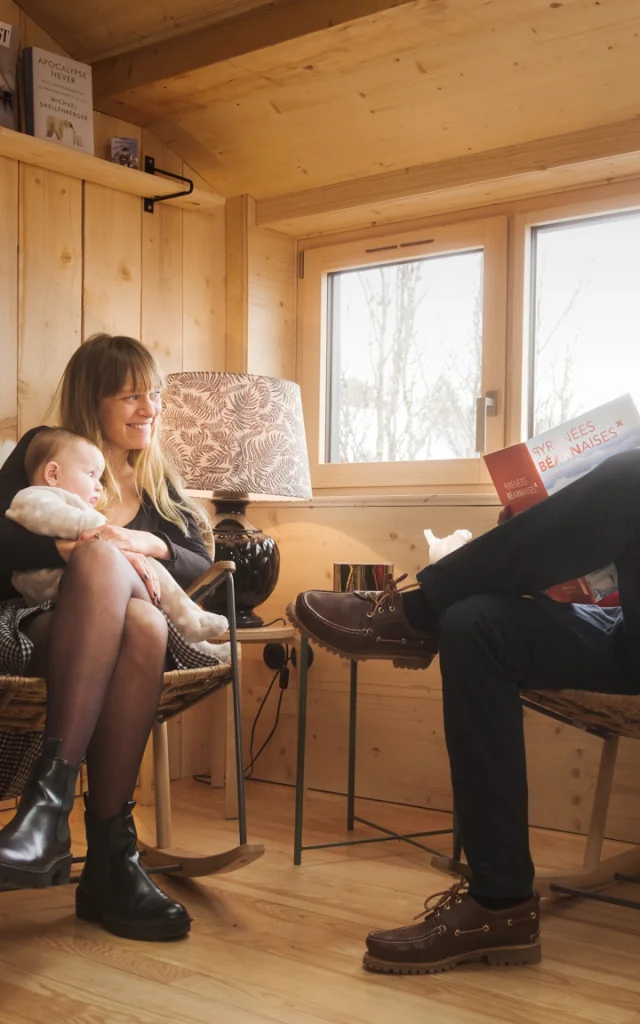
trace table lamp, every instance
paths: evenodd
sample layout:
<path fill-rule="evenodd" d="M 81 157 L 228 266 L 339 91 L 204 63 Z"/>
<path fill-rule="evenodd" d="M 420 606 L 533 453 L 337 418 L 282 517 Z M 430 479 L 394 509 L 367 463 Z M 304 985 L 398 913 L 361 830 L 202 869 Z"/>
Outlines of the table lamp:
<path fill-rule="evenodd" d="M 235 587 L 238 628 L 259 627 L 264 622 L 253 610 L 270 596 L 278 581 L 280 557 L 276 541 L 248 522 L 245 512 L 251 500 L 289 501 L 309 499 L 312 495 L 299 384 L 289 381 L 249 374 L 201 371 L 169 374 L 163 396 L 163 411 L 161 433 L 163 448 L 178 470 L 190 495 L 210 498 L 214 506 L 212 525 L 216 548 L 216 560 L 233 560 L 236 564 Z M 213 595 L 207 609 L 224 614 L 224 594 Z"/>

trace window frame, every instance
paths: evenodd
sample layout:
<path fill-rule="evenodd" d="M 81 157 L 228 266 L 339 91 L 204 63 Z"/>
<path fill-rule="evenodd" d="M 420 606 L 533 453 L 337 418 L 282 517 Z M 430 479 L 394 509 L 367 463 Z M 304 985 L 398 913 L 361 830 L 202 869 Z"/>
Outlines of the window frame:
<path fill-rule="evenodd" d="M 304 275 L 299 282 L 297 336 L 297 376 L 302 392 L 312 483 L 315 493 L 362 492 L 452 486 L 456 488 L 485 488 L 491 481 L 482 459 L 426 460 L 413 462 L 329 463 L 324 461 L 327 372 L 327 280 L 330 273 L 351 268 L 379 265 L 383 262 L 396 263 L 403 250 L 389 247 L 410 247 L 406 260 L 458 251 L 484 249 L 482 395 L 491 390 L 498 393 L 497 414 L 487 419 L 487 451 L 500 449 L 506 442 L 507 402 L 506 390 L 507 343 L 508 217 L 494 216 L 443 225 L 390 233 L 382 229 L 379 236 L 304 249 Z M 380 256 L 386 251 L 389 258 L 383 261 Z"/>

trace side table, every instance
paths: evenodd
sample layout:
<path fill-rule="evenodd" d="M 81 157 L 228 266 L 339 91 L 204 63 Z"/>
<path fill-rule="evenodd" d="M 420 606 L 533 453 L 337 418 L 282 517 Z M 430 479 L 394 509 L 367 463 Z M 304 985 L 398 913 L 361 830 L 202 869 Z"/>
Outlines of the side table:
<path fill-rule="evenodd" d="M 415 833 L 401 834 L 371 821 L 355 816 L 355 792 L 357 721 L 358 661 L 350 660 L 350 679 L 348 733 L 347 824 L 347 830 L 352 831 L 356 822 L 384 834 L 374 837 L 303 846 L 303 828 L 305 785 L 306 727 L 307 707 L 309 648 L 309 640 L 304 636 L 299 639 L 300 646 L 298 651 L 299 681 L 298 722 L 294 840 L 294 865 L 301 865 L 302 851 L 307 850 L 369 844 L 394 840 L 401 840 L 437 856 L 442 852 L 417 841 L 421 838 L 452 833 L 454 844 L 454 856 L 460 857 L 460 841 L 457 831 L 455 819 L 451 828 L 441 829 Z"/>
<path fill-rule="evenodd" d="M 212 707 L 211 752 L 211 786 L 225 786 L 225 815 L 227 819 L 238 818 L 238 800 L 235 761 L 235 739 L 232 695 L 229 686 L 214 698 L 210 703 Z M 263 645 L 280 642 L 298 645 L 299 640 L 297 632 L 292 626 L 265 626 L 265 627 L 237 629 L 240 684 L 242 688 L 242 650 L 244 645 L 251 644 Z M 225 642 L 229 637 L 219 637 L 218 642 Z M 224 711 L 221 709 L 224 700 Z"/>

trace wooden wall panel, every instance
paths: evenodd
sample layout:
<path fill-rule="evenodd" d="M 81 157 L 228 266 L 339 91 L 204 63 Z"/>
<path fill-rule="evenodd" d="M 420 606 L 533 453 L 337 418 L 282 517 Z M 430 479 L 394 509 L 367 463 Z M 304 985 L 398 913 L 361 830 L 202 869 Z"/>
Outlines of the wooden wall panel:
<path fill-rule="evenodd" d="M 226 300 L 226 261 L 225 212 L 223 207 L 210 216 L 188 211 L 183 211 L 183 370 L 223 370 L 225 366 Z M 193 179 L 197 188 L 206 185 L 193 170 L 185 165 L 184 173 Z"/>
<path fill-rule="evenodd" d="M 104 114 L 98 111 L 94 111 L 94 152 L 97 157 L 109 160 L 110 154 L 110 137 L 117 136 L 134 138 L 138 141 L 139 167 L 142 170 L 142 162 L 140 158 L 142 147 L 142 128 L 120 119 Z"/>
<path fill-rule="evenodd" d="M 140 337 L 141 325 L 141 202 L 137 197 L 118 192 L 87 182 L 84 186 L 84 244 L 83 337 L 88 337 L 99 331 Z"/>
<path fill-rule="evenodd" d="M 255 220 L 255 204 L 249 195 L 241 195 L 230 198 L 225 205 L 226 231 L 226 346 L 225 366 L 228 372 L 247 373 L 249 308 L 249 227 Z"/>
<path fill-rule="evenodd" d="M 249 317 L 248 336 L 249 354 L 248 359 L 250 372 L 287 379 L 295 379 L 295 303 L 297 279 L 296 274 L 296 244 L 293 238 L 272 230 L 257 228 L 253 226 L 249 234 Z"/>
<path fill-rule="evenodd" d="M 153 215 L 144 214 L 140 199 L 99 186 L 69 179 L 2 159 L 0 168 L 0 440 L 11 439 L 43 419 L 68 358 L 84 338 L 95 332 L 125 333 L 141 338 L 152 348 L 165 372 L 189 369 L 223 369 L 225 364 L 225 234 L 224 207 L 210 216 L 194 212 L 183 215 L 181 210 L 158 205 Z M 170 762 L 173 778 L 207 770 L 209 761 L 208 716 L 198 709 L 172 720 L 170 730 Z M 142 150 L 155 157 L 159 166 L 182 174 L 182 161 L 150 133 L 135 126 L 94 111 L 95 153 L 106 158 L 110 135 L 137 137 Z M 0 19 L 21 27 L 23 45 L 39 45 L 62 54 L 62 49 L 22 13 L 13 0 L 0 0 Z M 198 187 L 208 187 L 198 178 Z"/>
<path fill-rule="evenodd" d="M 20 267 L 18 389 L 18 434 L 43 421 L 69 357 L 80 343 L 82 326 L 82 182 L 22 164 L 20 171 Z"/>
<path fill-rule="evenodd" d="M 152 350 L 165 374 L 182 370 L 183 296 L 182 292 L 183 230 L 182 211 L 159 203 L 152 214 L 142 213 L 142 308 L 141 339 Z M 148 131 L 143 133 L 143 154 L 155 157 L 157 167 L 182 175 L 182 161 Z M 180 191 L 180 183 L 176 182 L 176 191 Z"/>
<path fill-rule="evenodd" d="M 296 246 L 293 239 L 276 231 L 255 227 L 255 203 L 249 195 L 242 195 L 230 199 L 226 205 L 227 282 L 226 293 L 226 369 L 235 372 L 246 372 L 293 379 L 295 372 Z"/>
<path fill-rule="evenodd" d="M 15 162 L 0 158 L 0 375 L 0 440 L 16 440 L 18 415 L 17 406 L 18 313 L 17 305 L 18 295 L 18 168 Z"/>
<path fill-rule="evenodd" d="M 333 561 L 390 561 L 398 572 L 408 572 L 411 577 L 429 559 L 422 531 L 428 526 L 441 537 L 458 528 L 469 528 L 475 536 L 494 526 L 498 507 L 431 506 L 278 508 L 255 505 L 250 519 L 278 540 L 281 552 L 281 574 L 275 594 L 261 610 L 266 622 L 284 613 L 288 603 L 304 588 L 331 589 Z M 448 810 L 451 806 L 449 770 L 443 731 L 440 676 L 437 661 L 425 672 L 396 670 L 385 662 L 366 662 L 359 668 L 357 793 L 362 796 Z M 529 711 L 525 716 L 530 785 L 530 814 L 532 825 L 585 833 L 590 815 L 601 744 L 598 739 Z M 317 648 L 309 679 L 308 740 L 308 785 L 344 793 L 346 789 L 349 663 Z M 640 769 L 640 742 L 624 741 L 621 745 L 607 832 L 611 838 L 640 841 L 637 798 Z M 292 669 L 289 690 L 285 693 L 278 730 L 256 766 L 255 777 L 293 785 L 295 778 L 297 675 Z M 244 736 L 248 738 L 252 722 L 271 675 L 262 662 L 262 649 L 251 646 L 243 651 Z M 277 694 L 267 702 L 256 737 L 258 748 L 273 724 Z M 375 819 L 384 822 L 384 809 L 376 809 Z"/>

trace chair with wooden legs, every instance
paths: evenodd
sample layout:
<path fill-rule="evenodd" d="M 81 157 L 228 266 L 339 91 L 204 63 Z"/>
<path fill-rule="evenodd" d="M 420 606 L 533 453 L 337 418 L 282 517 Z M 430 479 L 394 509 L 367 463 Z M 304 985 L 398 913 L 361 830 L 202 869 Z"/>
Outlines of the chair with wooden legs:
<path fill-rule="evenodd" d="M 602 694 L 576 690 L 565 690 L 557 692 L 545 691 L 526 692 L 522 698 L 524 706 L 602 739 L 603 744 L 583 862 L 573 869 L 537 872 L 534 885 L 541 896 L 576 895 L 640 909 L 640 902 L 616 897 L 601 891 L 621 882 L 640 882 L 640 845 L 623 853 L 603 859 L 601 855 L 620 736 L 640 740 L 640 696 Z M 468 876 L 468 866 L 459 861 L 459 852 L 452 858 L 437 856 L 432 861 L 432 866 L 456 875 Z"/>
<path fill-rule="evenodd" d="M 232 664 L 166 672 L 157 715 L 152 734 L 153 759 L 155 780 L 156 846 L 138 842 L 143 860 L 152 870 L 185 877 L 201 877 L 235 870 L 256 860 L 265 852 L 261 844 L 248 844 L 244 785 L 238 649 L 236 625 L 233 575 L 236 567 L 233 562 L 219 562 L 212 566 L 192 584 L 187 593 L 195 600 L 200 601 L 225 584 Z M 168 754 L 167 721 L 226 686 L 232 686 L 235 737 L 239 835 L 239 845 L 225 851 L 209 855 L 197 855 L 172 846 L 169 761 Z M 31 733 L 41 731 L 44 725 L 46 706 L 46 684 L 43 678 L 0 676 L 0 732 Z M 143 785 L 149 786 L 149 761 L 146 757 L 142 775 Z M 82 862 L 85 858 L 76 858 L 75 862 Z"/>

